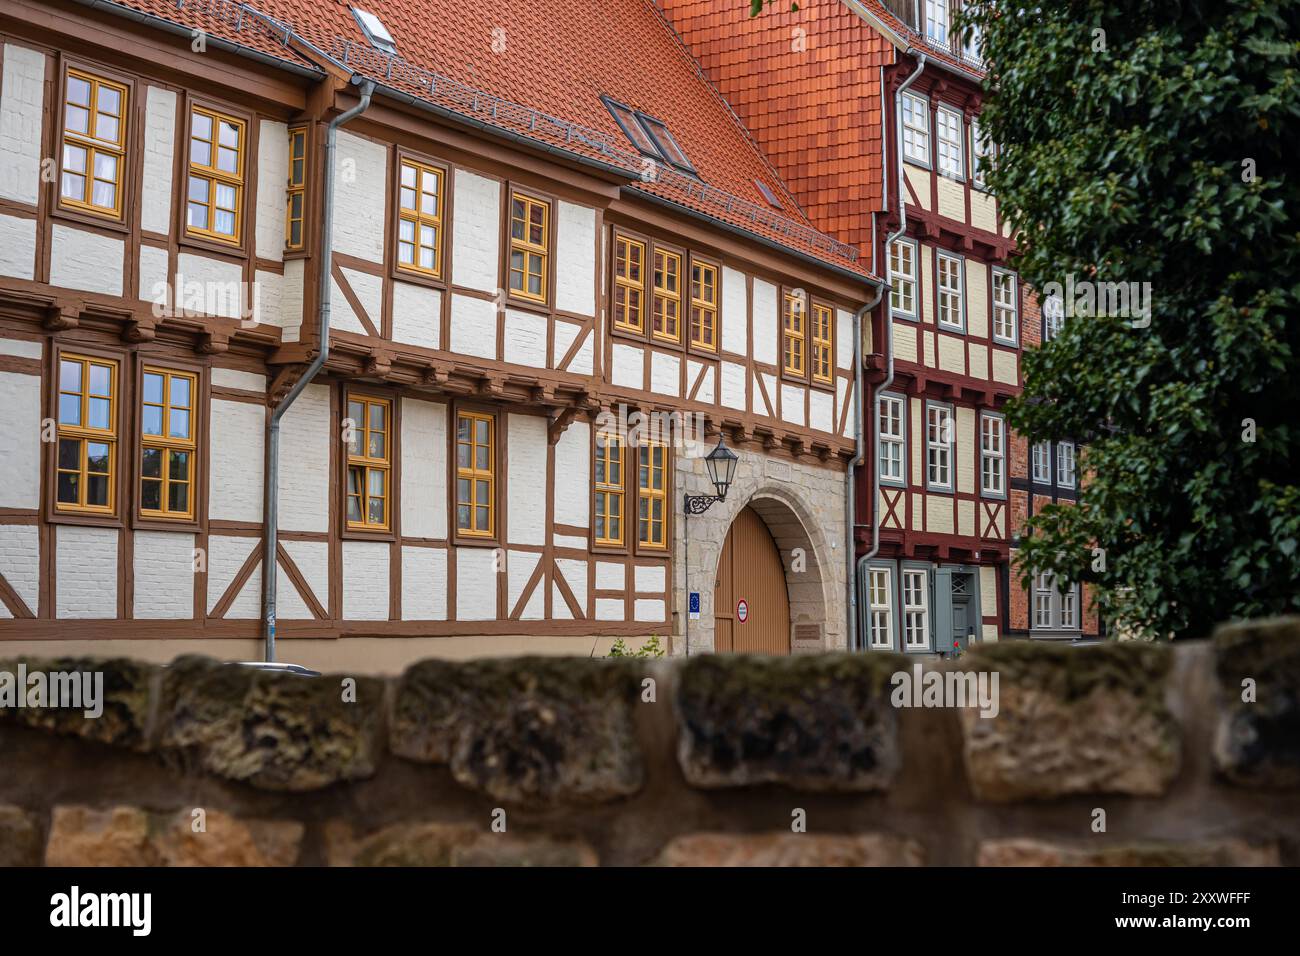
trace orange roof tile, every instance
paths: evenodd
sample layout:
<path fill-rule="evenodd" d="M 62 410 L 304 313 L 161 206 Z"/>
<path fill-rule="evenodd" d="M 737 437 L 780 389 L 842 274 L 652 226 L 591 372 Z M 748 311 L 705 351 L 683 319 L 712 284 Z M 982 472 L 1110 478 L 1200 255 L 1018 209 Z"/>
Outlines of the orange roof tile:
<path fill-rule="evenodd" d="M 752 19 L 747 4 L 696 0 L 660 0 L 669 18 L 722 94 L 728 99 L 772 162 L 776 165 L 815 226 L 869 254 L 872 238 L 871 212 L 882 209 L 881 67 L 894 63 L 893 45 L 840 0 L 807 0 L 793 13 L 785 3 L 774 4 Z"/>
<path fill-rule="evenodd" d="M 289 61 L 302 62 L 285 41 L 285 29 L 337 63 L 380 84 L 476 120 L 623 169 L 633 188 L 711 217 L 838 268 L 869 277 L 869 266 L 855 248 L 818 231 L 776 171 L 652 0 L 499 0 L 486 4 L 465 4 L 444 0 L 361 0 L 356 4 L 379 17 L 393 37 L 399 54 L 394 59 L 369 47 L 345 0 L 256 0 L 245 5 L 228 0 L 113 0 L 116 5 L 137 9 Z M 661 166 L 649 182 L 641 174 L 646 165 L 600 100 L 604 94 L 664 121 L 698 172 L 699 179 Z M 779 195 L 783 209 L 779 213 L 766 202 L 754 181 L 762 179 Z"/>

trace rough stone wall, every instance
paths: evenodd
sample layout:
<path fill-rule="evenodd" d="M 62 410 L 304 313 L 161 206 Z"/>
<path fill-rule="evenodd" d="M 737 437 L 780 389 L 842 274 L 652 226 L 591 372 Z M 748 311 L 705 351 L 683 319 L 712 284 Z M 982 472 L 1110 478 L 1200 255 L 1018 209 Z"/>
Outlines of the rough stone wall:
<path fill-rule="evenodd" d="M 936 674 L 999 674 L 998 714 L 988 719 L 968 708 L 899 708 L 891 699 L 893 677 L 915 663 L 894 655 L 807 655 L 784 658 L 706 656 L 664 661 L 528 658 L 415 664 L 399 678 L 294 677 L 185 657 L 166 667 L 123 660 L 25 660 L 28 671 L 92 670 L 104 672 L 104 714 L 90 721 L 78 711 L 32 708 L 0 710 L 0 864 L 531 865 L 953 865 L 1295 865 L 1300 854 L 1300 617 L 1222 628 L 1211 642 L 1184 645 L 1108 644 L 1074 649 L 1017 642 L 984 646 Z M 18 661 L 6 660 L 0 674 L 17 672 Z"/>

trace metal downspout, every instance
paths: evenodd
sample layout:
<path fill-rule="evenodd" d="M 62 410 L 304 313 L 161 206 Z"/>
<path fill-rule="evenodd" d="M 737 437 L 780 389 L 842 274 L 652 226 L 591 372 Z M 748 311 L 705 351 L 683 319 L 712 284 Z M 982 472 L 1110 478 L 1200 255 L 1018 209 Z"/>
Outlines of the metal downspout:
<path fill-rule="evenodd" d="M 862 306 L 854 315 L 853 339 L 854 343 L 854 398 L 855 454 L 848 464 L 846 475 L 846 523 L 848 615 L 848 625 L 846 646 L 849 651 L 857 650 L 857 593 L 855 571 L 856 492 L 855 479 L 857 466 L 862 462 L 865 454 L 862 392 L 863 385 L 862 324 L 864 317 L 869 318 L 870 314 L 890 289 L 887 285 L 881 285 L 872 301 Z"/>
<path fill-rule="evenodd" d="M 890 249 L 894 241 L 904 235 L 906 228 L 906 187 L 901 129 L 902 115 L 902 95 L 923 72 L 927 61 L 925 53 L 917 53 L 918 61 L 915 69 L 895 92 L 895 113 L 896 151 L 898 167 L 898 190 L 900 218 L 898 229 L 886 237 L 884 247 L 885 265 L 888 270 Z M 890 387 L 894 380 L 894 358 L 892 306 L 886 301 L 884 320 L 885 337 L 886 376 L 873 393 L 872 410 L 873 427 L 878 427 L 880 402 L 880 395 Z M 856 563 L 853 584 L 856 605 L 856 588 L 859 571 L 878 554 L 880 543 L 880 517 L 878 503 L 879 460 L 870 470 L 870 497 L 872 512 L 872 543 L 870 549 Z M 910 46 L 906 53 L 914 53 Z"/>
<path fill-rule="evenodd" d="M 292 404 L 318 373 L 328 359 L 330 334 L 334 164 L 337 130 L 369 108 L 375 85 L 369 80 L 360 82 L 360 102 L 328 123 L 324 152 L 324 172 L 322 210 L 321 251 L 319 263 L 319 338 L 317 355 L 283 400 L 274 407 L 267 428 L 268 463 L 265 483 L 263 573 L 263 606 L 266 662 L 275 662 L 277 581 L 279 441 L 281 420 Z"/>

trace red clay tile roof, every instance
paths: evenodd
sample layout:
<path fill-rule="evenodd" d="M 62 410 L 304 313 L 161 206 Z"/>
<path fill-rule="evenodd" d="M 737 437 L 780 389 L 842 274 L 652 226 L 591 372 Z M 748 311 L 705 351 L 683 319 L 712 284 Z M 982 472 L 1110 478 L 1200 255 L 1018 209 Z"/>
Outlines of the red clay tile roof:
<path fill-rule="evenodd" d="M 244 5 L 229 0 L 113 0 L 117 5 L 134 8 L 292 62 L 302 60 L 284 41 L 284 28 L 350 70 L 386 86 L 496 127 L 621 168 L 633 179 L 631 187 L 737 227 L 792 250 L 866 277 L 870 268 L 855 249 L 818 231 L 652 0 L 497 0 L 491 3 L 455 3 L 450 0 L 358 0 L 357 5 L 378 16 L 396 41 L 396 59 L 370 49 L 345 0 L 258 0 Z M 661 167 L 654 182 L 640 180 L 645 164 L 601 102 L 602 93 L 664 121 L 700 175 L 699 179 Z M 753 180 L 763 179 L 781 198 L 783 212 L 771 209 Z"/>
<path fill-rule="evenodd" d="M 782 174 L 815 226 L 870 255 L 873 212 L 882 205 L 881 67 L 894 63 L 894 50 L 886 38 L 840 0 L 806 0 L 795 13 L 783 1 L 750 18 L 748 3 L 710 0 L 661 0 L 671 22 Z"/>

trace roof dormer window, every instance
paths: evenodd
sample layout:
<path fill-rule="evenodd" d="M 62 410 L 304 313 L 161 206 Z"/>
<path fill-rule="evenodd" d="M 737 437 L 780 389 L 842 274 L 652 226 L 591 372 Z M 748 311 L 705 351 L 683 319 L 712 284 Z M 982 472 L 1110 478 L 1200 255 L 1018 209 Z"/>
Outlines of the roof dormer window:
<path fill-rule="evenodd" d="M 387 29 L 377 16 L 365 10 L 355 7 L 351 7 L 351 11 L 366 38 L 373 48 L 385 54 L 393 55 L 397 52 L 395 42 Z"/>
<path fill-rule="evenodd" d="M 689 173 L 695 174 L 694 168 L 666 126 L 662 121 L 607 97 L 601 97 L 604 103 L 628 139 L 643 155 L 652 158 Z"/>

